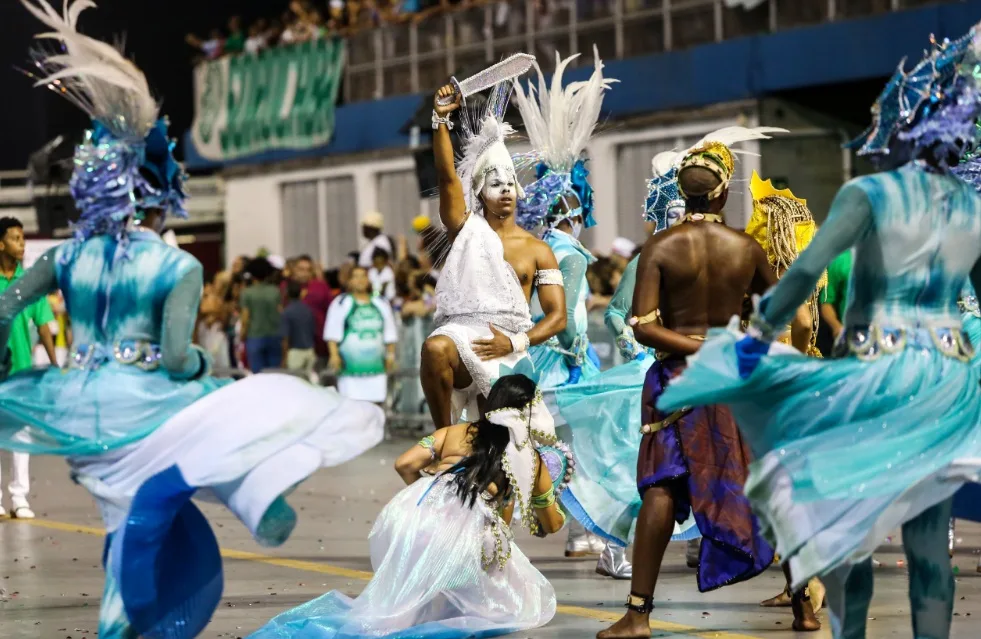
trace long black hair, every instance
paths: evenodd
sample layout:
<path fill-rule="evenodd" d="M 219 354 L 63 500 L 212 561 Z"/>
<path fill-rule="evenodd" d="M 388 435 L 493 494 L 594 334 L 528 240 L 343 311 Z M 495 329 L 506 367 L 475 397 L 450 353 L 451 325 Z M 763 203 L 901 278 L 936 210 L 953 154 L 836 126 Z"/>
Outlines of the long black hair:
<path fill-rule="evenodd" d="M 471 453 L 446 472 L 454 474 L 458 494 L 466 506 L 472 508 L 477 499 L 493 483 L 497 486 L 497 499 L 506 500 L 511 491 L 508 479 L 503 469 L 501 461 L 510 439 L 509 429 L 492 424 L 482 415 L 480 419 L 471 425 Z M 525 375 L 516 374 L 501 377 L 490 390 L 484 408 L 485 414 L 496 410 L 510 408 L 523 408 L 535 398 L 536 384 Z"/>

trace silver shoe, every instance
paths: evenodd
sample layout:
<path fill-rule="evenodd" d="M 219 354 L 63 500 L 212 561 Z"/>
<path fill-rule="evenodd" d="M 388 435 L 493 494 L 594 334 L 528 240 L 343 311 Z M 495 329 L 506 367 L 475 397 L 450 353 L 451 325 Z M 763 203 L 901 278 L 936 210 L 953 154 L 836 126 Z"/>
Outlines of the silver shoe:
<path fill-rule="evenodd" d="M 614 579 L 625 580 L 631 579 L 632 575 L 632 564 L 626 559 L 625 552 L 625 548 L 608 542 L 601 553 L 596 566 L 596 573 L 606 577 L 610 577 Z"/>
<path fill-rule="evenodd" d="M 701 538 L 687 540 L 686 557 L 686 565 L 690 568 L 697 568 L 699 565 L 701 542 Z"/>
<path fill-rule="evenodd" d="M 575 558 L 587 556 L 591 553 L 590 542 L 589 536 L 584 528 L 579 522 L 573 521 L 568 526 L 569 530 L 567 542 L 565 550 L 565 557 L 573 557 Z"/>

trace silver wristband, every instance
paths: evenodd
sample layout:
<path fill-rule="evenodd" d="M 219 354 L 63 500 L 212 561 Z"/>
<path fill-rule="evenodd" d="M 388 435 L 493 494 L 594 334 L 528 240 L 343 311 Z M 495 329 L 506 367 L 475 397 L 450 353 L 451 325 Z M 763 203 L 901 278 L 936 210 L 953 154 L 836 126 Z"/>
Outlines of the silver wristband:
<path fill-rule="evenodd" d="M 435 109 L 432 114 L 432 129 L 437 130 L 440 124 L 445 124 L 449 130 L 453 130 L 454 126 L 453 122 L 451 120 L 449 115 L 442 117 L 437 114 Z"/>
<path fill-rule="evenodd" d="M 526 333 L 519 333 L 510 337 L 512 348 L 512 352 L 519 353 L 527 351 L 530 345 L 530 339 Z"/>

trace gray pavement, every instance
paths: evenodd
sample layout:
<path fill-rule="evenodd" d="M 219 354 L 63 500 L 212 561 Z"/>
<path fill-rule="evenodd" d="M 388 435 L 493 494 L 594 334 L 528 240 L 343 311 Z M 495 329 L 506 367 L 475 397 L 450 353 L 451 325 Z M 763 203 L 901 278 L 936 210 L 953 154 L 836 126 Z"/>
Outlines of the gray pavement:
<path fill-rule="evenodd" d="M 290 500 L 300 513 L 300 524 L 288 543 L 277 549 L 260 548 L 228 512 L 210 505 L 204 506 L 225 551 L 226 583 L 224 600 L 203 637 L 243 638 L 277 613 L 335 588 L 355 596 L 368 578 L 367 535 L 376 514 L 402 484 L 392 469 L 393 458 L 412 442 L 398 441 L 385 444 L 343 467 L 321 471 L 300 487 Z M 101 524 L 96 507 L 84 489 L 71 483 L 63 460 L 37 457 L 32 463 L 32 504 L 39 518 L 33 522 L 0 519 L 0 639 L 84 639 L 95 636 L 102 581 L 100 562 L 102 547 Z M 671 544 L 657 593 L 652 636 L 736 639 L 799 637 L 830 638 L 826 615 L 820 614 L 827 628 L 818 633 L 797 635 L 790 630 L 790 610 L 763 610 L 757 602 L 775 594 L 782 588 L 782 575 L 776 568 L 748 583 L 703 595 L 696 590 L 694 571 L 684 566 L 684 544 Z M 565 533 L 541 541 L 519 533 L 518 544 L 556 587 L 560 610 L 549 626 L 519 637 L 575 639 L 588 638 L 620 616 L 629 585 L 594 575 L 594 560 L 567 560 L 562 557 Z M 876 556 L 879 561 L 868 638 L 911 637 L 902 550 L 898 536 L 885 544 Z M 959 572 L 953 639 L 981 638 L 981 574 L 976 573 L 981 527 L 965 523 L 956 531 L 960 542 L 955 559 Z M 10 468 L 5 454 L 0 467 Z"/>

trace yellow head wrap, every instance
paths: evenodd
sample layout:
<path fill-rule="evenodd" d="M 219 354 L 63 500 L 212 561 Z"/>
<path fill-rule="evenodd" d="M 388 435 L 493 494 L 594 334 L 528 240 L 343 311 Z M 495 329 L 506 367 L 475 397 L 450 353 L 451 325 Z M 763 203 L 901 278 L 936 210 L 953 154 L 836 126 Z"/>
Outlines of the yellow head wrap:
<path fill-rule="evenodd" d="M 733 154 L 729 147 L 719 142 L 707 142 L 702 145 L 691 150 L 682 161 L 678 170 L 679 175 L 687 168 L 700 167 L 708 170 L 720 179 L 720 183 L 717 187 L 707 194 L 708 200 L 713 200 L 720 196 L 728 186 L 735 169 L 735 162 Z M 683 197 L 687 197 L 683 190 L 679 180 L 679 191 Z"/>

